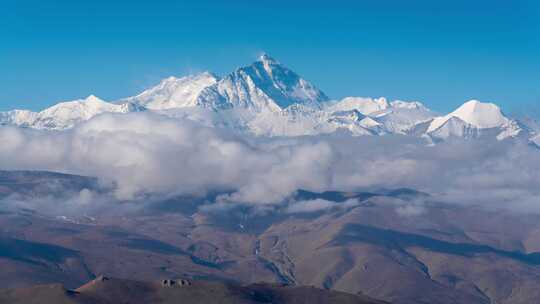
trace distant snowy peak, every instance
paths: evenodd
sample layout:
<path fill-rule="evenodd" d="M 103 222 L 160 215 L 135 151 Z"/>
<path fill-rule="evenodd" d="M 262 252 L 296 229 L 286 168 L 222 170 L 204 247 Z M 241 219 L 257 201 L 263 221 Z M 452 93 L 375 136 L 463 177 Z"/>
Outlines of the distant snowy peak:
<path fill-rule="evenodd" d="M 137 110 L 139 110 L 139 108 L 128 103 L 120 105 L 106 102 L 103 100 L 93 95 L 91 95 L 86 98 L 72 101 L 62 102 L 57 104 L 38 113 L 32 125 L 33 127 L 41 129 L 64 129 L 69 128 L 80 122 L 85 121 L 99 114 L 106 113 L 125 113 Z"/>
<path fill-rule="evenodd" d="M 480 129 L 500 127 L 508 122 L 508 118 L 504 116 L 500 108 L 496 105 L 492 103 L 484 103 L 476 100 L 472 100 L 467 102 L 457 109 L 451 115 L 458 117 L 470 124 Z"/>
<path fill-rule="evenodd" d="M 279 111 L 295 104 L 302 104 L 312 107 L 319 108 L 321 103 L 328 100 L 327 96 L 313 85 L 268 55 L 264 54 L 255 62 L 248 66 L 240 68 L 225 77 L 213 85 L 208 87 L 202 91 L 197 100 L 197 105 L 215 110 L 238 108 L 252 109 L 258 111 Z"/>
<path fill-rule="evenodd" d="M 446 123 L 451 117 L 456 117 L 469 124 L 479 129 L 497 128 L 509 123 L 509 119 L 504 116 L 500 108 L 496 105 L 492 103 L 484 103 L 476 100 L 472 100 L 465 103 L 453 112 L 443 117 L 439 117 L 433 121 L 428 129 L 428 132 L 434 131 Z"/>
<path fill-rule="evenodd" d="M 331 113 L 336 113 L 331 115 L 339 118 L 334 120 L 344 122 L 343 113 L 349 113 L 352 111 L 356 111 L 360 113 L 365 117 L 360 120 L 359 125 L 369 130 L 371 134 L 382 135 L 391 133 L 400 134 L 409 134 L 411 129 L 419 123 L 431 120 L 436 114 L 418 102 L 394 101 L 389 103 L 386 98 L 347 97 L 339 101 L 334 101 L 326 103 L 322 110 Z"/>
<path fill-rule="evenodd" d="M 437 117 L 431 122 L 427 129 L 426 134 L 432 137 L 437 137 L 444 140 L 446 136 L 465 137 L 493 136 L 500 140 L 521 136 L 526 133 L 524 126 L 517 121 L 506 117 L 498 106 L 492 103 L 484 103 L 476 100 L 472 100 L 465 103 L 453 112 L 445 116 Z M 456 119 L 462 122 L 457 125 Z"/>
<path fill-rule="evenodd" d="M 398 100 L 397 100 L 390 103 L 390 107 L 393 108 L 403 109 L 416 110 L 429 111 L 429 109 L 422 104 L 422 103 L 414 101 L 410 102 Z"/>
<path fill-rule="evenodd" d="M 27 110 L 10 110 L 12 111 L 0 112 L 0 125 L 14 125 L 24 127 L 31 127 L 31 123 L 36 119 L 38 113 Z"/>
<path fill-rule="evenodd" d="M 417 125 L 429 121 L 438 115 L 419 102 L 408 102 L 399 100 L 391 102 L 387 108 L 370 114 L 370 116 L 377 120 L 381 124 L 383 125 L 387 132 L 398 134 L 409 134 L 411 129 L 412 129 Z"/>
<path fill-rule="evenodd" d="M 328 102 L 323 109 L 328 112 L 332 112 L 341 113 L 351 111 L 358 111 L 367 117 L 361 123 L 362 127 L 369 129 L 374 133 L 379 135 L 391 133 L 403 134 L 407 134 L 409 130 L 419 123 L 428 121 L 437 115 L 419 102 L 409 102 L 398 100 L 389 103 L 384 97 L 377 98 L 361 97 L 347 97 L 338 101 Z"/>
<path fill-rule="evenodd" d="M 69 128 L 83 121 L 85 121 L 99 114 L 106 113 L 123 113 L 141 111 L 145 109 L 132 103 L 116 104 L 108 103 L 93 95 L 91 95 L 86 98 L 72 101 L 61 102 L 39 112 L 34 112 L 23 110 L 16 110 L 0 113 L 0 124 L 34 128 L 39 129 L 46 129 L 57 130 Z"/>
<path fill-rule="evenodd" d="M 111 112 L 116 110 L 120 108 L 119 106 L 106 102 L 99 98 L 93 95 L 91 95 L 86 98 L 71 101 L 61 102 L 46 109 L 40 112 L 39 111 L 39 116 L 57 116 L 62 117 L 75 116 L 88 119 L 98 113 L 107 112 Z"/>
<path fill-rule="evenodd" d="M 214 74 L 207 72 L 183 77 L 179 78 L 171 77 L 164 79 L 156 86 L 148 89 L 136 96 L 123 99 L 117 103 L 123 103 L 128 102 L 139 105 L 152 110 L 164 110 L 168 109 L 195 106 L 198 97 L 202 90 L 216 83 L 219 79 Z"/>
<path fill-rule="evenodd" d="M 339 101 L 331 102 L 326 105 L 326 109 L 330 111 L 345 111 L 356 110 L 365 115 L 369 115 L 375 112 L 387 109 L 389 105 L 385 97 L 377 98 L 353 97 L 347 97 Z"/>

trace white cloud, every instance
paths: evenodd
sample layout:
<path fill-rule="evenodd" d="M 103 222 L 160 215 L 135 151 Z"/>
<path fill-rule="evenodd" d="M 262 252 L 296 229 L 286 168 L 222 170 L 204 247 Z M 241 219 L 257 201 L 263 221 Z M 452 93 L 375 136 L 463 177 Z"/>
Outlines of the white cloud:
<path fill-rule="evenodd" d="M 351 137 L 338 134 L 317 137 L 281 138 L 270 139 L 234 136 L 223 130 L 208 128 L 186 120 L 169 118 L 152 113 L 132 113 L 123 115 L 111 114 L 100 115 L 68 131 L 41 131 L 0 126 L 0 169 L 15 169 L 49 170 L 98 177 L 104 182 L 116 184 L 115 194 L 118 199 L 132 199 L 144 194 L 176 195 L 181 194 L 204 194 L 210 191 L 228 191 L 219 200 L 221 204 L 235 203 L 265 205 L 278 204 L 298 189 L 320 192 L 327 190 L 352 191 L 370 189 L 407 187 L 427 192 L 446 202 L 465 204 L 474 204 L 540 212 L 540 154 L 538 150 L 521 143 L 469 141 L 446 143 L 428 147 L 418 139 L 396 136 L 374 137 Z M 290 211 L 330 206 L 328 202 L 318 201 L 289 206 Z M 404 208 L 401 213 L 414 213 L 411 208 Z M 86 194 L 82 194 L 81 200 L 86 201 Z"/>
<path fill-rule="evenodd" d="M 285 210 L 286 213 L 306 213 L 324 211 L 332 209 L 341 209 L 350 208 L 358 205 L 359 204 L 358 200 L 353 199 L 342 202 L 334 202 L 322 199 L 315 199 L 313 200 L 307 200 L 303 201 L 295 202 L 289 205 Z"/>
<path fill-rule="evenodd" d="M 314 200 L 300 201 L 289 206 L 286 210 L 287 213 L 297 213 L 314 212 L 326 210 L 336 206 L 337 203 L 321 199 L 316 199 Z"/>
<path fill-rule="evenodd" d="M 98 177 L 117 184 L 116 194 L 119 199 L 132 199 L 139 194 L 148 193 L 176 194 L 197 193 L 219 189 L 238 189 L 230 198 L 238 202 L 271 203 L 282 199 L 299 188 L 321 190 L 329 186 L 328 173 L 331 167 L 332 148 L 326 143 L 299 143 L 277 146 L 253 146 L 238 138 L 234 138 L 215 129 L 205 128 L 188 121 L 171 119 L 149 113 L 136 113 L 125 115 L 108 114 L 99 116 L 71 130 L 58 132 L 27 130 L 6 127 L 0 128 L 0 142 L 8 143 L 0 147 L 0 167 L 6 169 L 21 169 L 50 170 Z"/>

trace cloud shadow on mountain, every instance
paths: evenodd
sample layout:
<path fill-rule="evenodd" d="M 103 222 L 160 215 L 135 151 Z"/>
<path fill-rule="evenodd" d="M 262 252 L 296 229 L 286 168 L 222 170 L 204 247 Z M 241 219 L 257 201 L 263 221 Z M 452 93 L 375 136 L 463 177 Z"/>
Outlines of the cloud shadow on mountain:
<path fill-rule="evenodd" d="M 340 234 L 331 244 L 334 245 L 345 245 L 358 242 L 366 243 L 392 249 L 401 250 L 405 250 L 412 247 L 419 247 L 433 252 L 468 257 L 480 254 L 493 254 L 531 265 L 540 265 L 540 253 L 535 253 L 527 254 L 515 251 L 506 251 L 494 248 L 490 246 L 484 245 L 464 243 L 454 243 L 440 240 L 421 235 L 374 227 L 356 224 L 349 224 L 342 230 Z"/>
<path fill-rule="evenodd" d="M 77 251 L 59 246 L 10 238 L 2 237 L 4 238 L 0 238 L 0 257 L 37 265 L 41 265 L 48 262 L 53 263 L 61 263 L 71 257 L 78 257 Z"/>

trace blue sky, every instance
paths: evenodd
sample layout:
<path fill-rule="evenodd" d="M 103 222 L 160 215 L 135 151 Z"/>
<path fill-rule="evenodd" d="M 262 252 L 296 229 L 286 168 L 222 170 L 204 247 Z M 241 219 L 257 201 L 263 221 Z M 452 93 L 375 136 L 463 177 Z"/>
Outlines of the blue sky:
<path fill-rule="evenodd" d="M 532 0 L 492 1 L 434 1 L 430 0 L 330 1 L 208 1 L 135 1 L 1 0 L 0 6 L 0 110 L 27 108 L 38 110 L 62 100 L 69 100 L 94 94 L 108 100 L 132 95 L 168 76 L 209 70 L 222 75 L 254 60 L 259 53 L 265 51 L 314 83 L 333 98 L 348 96 L 385 96 L 391 99 L 420 100 L 439 112 L 450 111 L 468 99 L 475 98 L 498 103 L 508 113 L 539 113 L 540 93 L 540 3 Z"/>

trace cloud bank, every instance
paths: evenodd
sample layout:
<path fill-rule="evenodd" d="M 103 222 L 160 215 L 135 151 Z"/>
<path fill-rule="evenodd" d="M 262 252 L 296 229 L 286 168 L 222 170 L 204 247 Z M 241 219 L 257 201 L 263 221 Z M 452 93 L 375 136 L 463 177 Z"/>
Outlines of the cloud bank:
<path fill-rule="evenodd" d="M 428 147 L 419 139 L 397 136 L 375 137 L 355 137 L 339 134 L 312 137 L 284 138 L 257 138 L 236 136 L 219 129 L 208 128 L 187 120 L 169 118 L 155 113 L 103 114 L 67 131 L 42 131 L 0 126 L 0 170 L 44 170 L 99 177 L 102 182 L 115 184 L 114 194 L 118 200 L 132 200 L 142 195 L 157 194 L 165 196 L 203 194 L 216 191 L 227 191 L 227 195 L 220 197 L 220 203 L 267 205 L 278 204 L 299 189 L 320 192 L 328 190 L 353 191 L 370 189 L 407 187 L 430 193 L 439 200 L 452 203 L 492 206 L 527 211 L 540 212 L 540 152 L 536 149 L 518 142 L 455 141 Z M 320 200 L 290 206 L 288 212 L 331 208 L 331 204 Z M 418 212 L 404 209 L 405 214 Z"/>

